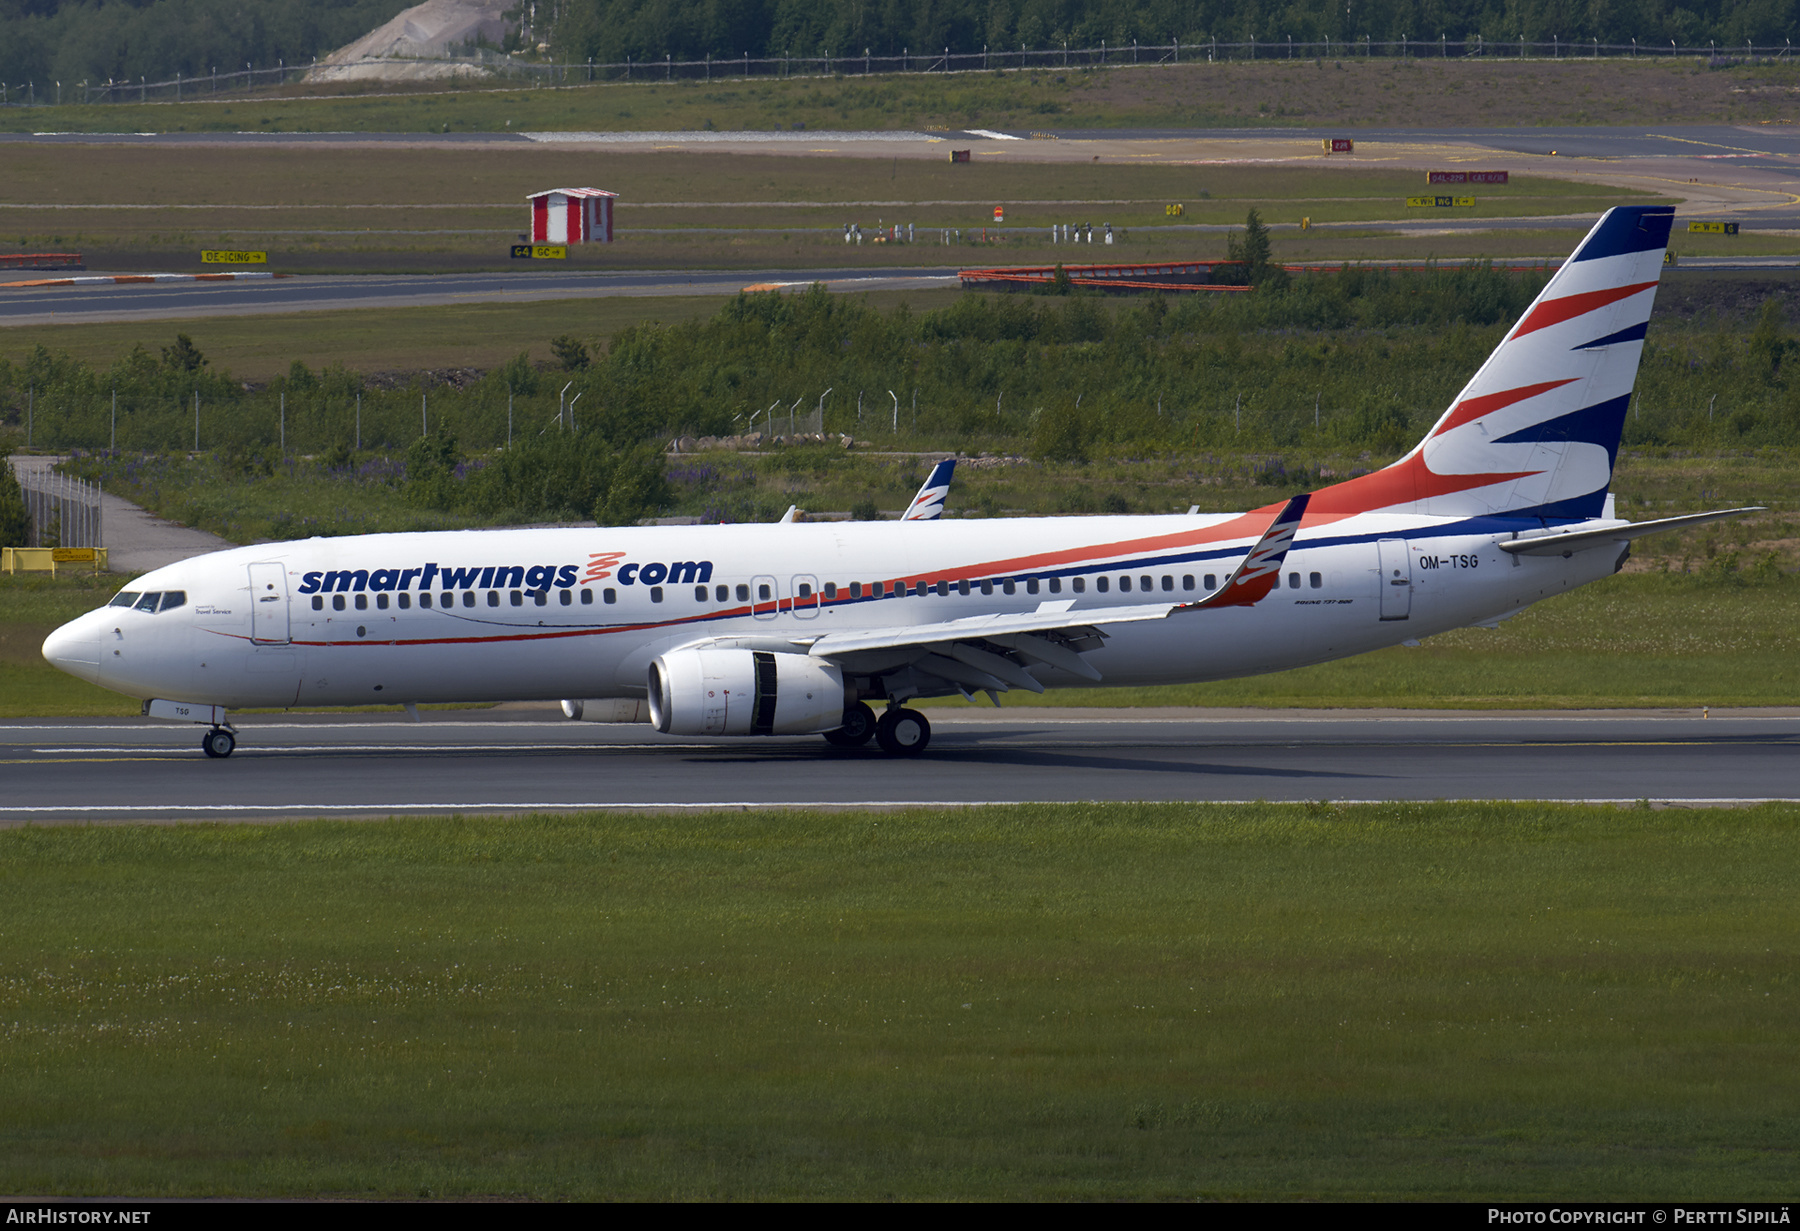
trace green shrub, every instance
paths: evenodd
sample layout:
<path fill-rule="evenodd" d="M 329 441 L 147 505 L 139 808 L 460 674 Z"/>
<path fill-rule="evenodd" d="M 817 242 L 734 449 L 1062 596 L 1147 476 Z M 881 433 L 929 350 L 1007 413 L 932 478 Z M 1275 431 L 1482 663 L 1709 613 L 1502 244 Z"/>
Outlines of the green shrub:
<path fill-rule="evenodd" d="M 21 486 L 7 460 L 6 451 L 0 451 L 0 546 L 26 546 L 29 540 L 29 520 Z"/>

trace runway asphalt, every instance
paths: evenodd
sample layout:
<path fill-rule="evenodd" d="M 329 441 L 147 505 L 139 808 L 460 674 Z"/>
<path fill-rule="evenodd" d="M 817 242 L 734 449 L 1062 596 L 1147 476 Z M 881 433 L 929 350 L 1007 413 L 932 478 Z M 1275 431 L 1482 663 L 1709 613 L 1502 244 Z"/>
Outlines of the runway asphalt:
<path fill-rule="evenodd" d="M 1299 711 L 1115 711 L 930 709 L 934 741 L 919 760 L 834 750 L 818 739 L 710 740 L 660 737 L 647 726 L 566 722 L 552 709 L 531 706 L 489 711 L 427 712 L 417 725 L 398 715 L 247 715 L 233 757 L 209 762 L 198 747 L 201 728 L 144 721 L 23 720 L 0 723 L 0 771 L 7 783 L 0 824 L 518 813 L 543 810 L 945 806 L 1030 801 L 1350 801 L 1468 799 L 1587 800 L 1692 805 L 1800 798 L 1800 710 L 1720 714 L 1611 712 L 1520 714 Z"/>
<path fill-rule="evenodd" d="M 689 270 L 575 273 L 520 272 L 402 276 L 300 276 L 270 281 L 231 283 L 170 283 L 0 289 L 0 326 L 86 323 L 380 308 L 424 307 L 468 303 L 510 303 L 612 297 L 732 296 L 748 286 L 774 282 L 802 285 L 821 280 L 838 293 L 958 287 L 955 267 L 839 270 L 820 269 L 719 272 Z"/>
<path fill-rule="evenodd" d="M 1669 125 L 1652 129 L 1594 126 L 1460 128 L 1448 127 L 1349 127 L 1242 130 L 1156 129 L 1061 130 L 1054 133 L 1058 139 L 1181 140 L 1263 137 L 1296 138 L 1314 142 L 1326 137 L 1351 137 L 1360 143 L 1467 143 L 1505 152 L 1579 158 L 1773 158 L 1800 159 L 1800 133 L 1787 126 Z"/>
<path fill-rule="evenodd" d="M 226 145 L 253 148 L 306 145 L 398 145 L 466 150 L 478 146 L 582 145 L 599 144 L 719 146 L 765 145 L 809 150 L 823 144 L 874 143 L 885 145 L 914 143 L 953 144 L 989 140 L 1026 140 L 1042 136 L 1061 141 L 1091 142 L 1178 141 L 1300 141 L 1315 144 L 1324 137 L 1351 137 L 1362 143 L 1452 143 L 1481 145 L 1498 151 L 1586 158 L 1740 156 L 1800 158 L 1800 131 L 1783 126 L 1669 124 L 1651 128 L 1599 126 L 1522 126 L 1479 128 L 1378 126 L 1195 128 L 904 131 L 803 131 L 421 133 L 320 132 L 0 133 L 0 144 L 120 144 L 162 146 Z"/>
<path fill-rule="evenodd" d="M 686 270 L 572 273 L 488 273 L 400 276 L 299 276 L 273 281 L 230 283 L 170 283 L 0 289 L 0 327 L 275 314 L 353 309 L 397 309 L 472 303 L 517 303 L 614 297 L 733 296 L 743 289 L 823 283 L 835 293 L 958 288 L 958 266 L 861 269 L 795 269 L 723 272 Z M 1682 270 L 1791 270 L 1800 267 L 1800 257 L 1685 259 Z M 1533 230 L 1565 225 L 1575 235 L 1593 223 L 1586 217 L 1572 221 L 1529 220 Z M 1502 220 L 1484 227 L 1512 226 L 1525 220 Z"/>

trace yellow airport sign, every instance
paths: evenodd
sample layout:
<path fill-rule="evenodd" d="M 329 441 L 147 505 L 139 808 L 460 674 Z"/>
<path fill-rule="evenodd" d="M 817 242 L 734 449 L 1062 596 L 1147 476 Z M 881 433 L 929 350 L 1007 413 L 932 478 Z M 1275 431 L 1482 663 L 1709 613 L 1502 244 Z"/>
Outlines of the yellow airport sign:
<path fill-rule="evenodd" d="M 0 549 L 0 570 L 8 574 L 23 571 L 44 571 L 56 575 L 61 564 L 90 564 L 96 571 L 105 570 L 109 549 L 5 547 Z"/>
<path fill-rule="evenodd" d="M 1411 208 L 1469 208 L 1475 205 L 1475 197 L 1431 196 L 1406 197 L 1406 205 Z"/>
<path fill-rule="evenodd" d="M 207 250 L 202 250 L 201 255 L 202 263 L 213 264 L 267 264 L 267 251 Z"/>
<path fill-rule="evenodd" d="M 563 245 L 531 245 L 519 244 L 511 246 L 511 257 L 515 259 L 566 259 L 567 247 Z"/>
<path fill-rule="evenodd" d="M 1739 224 L 1735 222 L 1710 222 L 1690 221 L 1687 227 L 1688 233 L 1701 234 L 1720 234 L 1735 235 L 1739 233 Z"/>

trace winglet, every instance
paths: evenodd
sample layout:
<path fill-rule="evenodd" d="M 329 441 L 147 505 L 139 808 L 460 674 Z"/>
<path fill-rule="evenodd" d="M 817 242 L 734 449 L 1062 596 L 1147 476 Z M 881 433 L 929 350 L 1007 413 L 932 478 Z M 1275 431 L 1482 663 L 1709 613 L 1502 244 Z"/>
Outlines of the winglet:
<path fill-rule="evenodd" d="M 1186 610 L 1235 606 L 1252 606 L 1268 595 L 1279 583 L 1281 567 L 1298 531 L 1310 498 L 1310 492 L 1292 498 L 1272 521 L 1261 537 L 1220 589 L 1201 601 L 1187 606 Z"/>
<path fill-rule="evenodd" d="M 901 521 L 926 520 L 935 520 L 941 517 L 955 466 L 955 458 L 949 458 L 938 462 L 901 517 Z"/>

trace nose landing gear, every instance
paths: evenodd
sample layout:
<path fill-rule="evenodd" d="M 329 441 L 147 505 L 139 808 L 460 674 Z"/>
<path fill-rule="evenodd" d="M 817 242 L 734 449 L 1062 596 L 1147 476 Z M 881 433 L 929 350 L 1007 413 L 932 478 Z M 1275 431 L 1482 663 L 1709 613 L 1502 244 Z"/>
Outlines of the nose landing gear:
<path fill-rule="evenodd" d="M 203 751 L 208 758 L 225 758 L 230 756 L 235 748 L 235 736 L 229 729 L 222 727 L 214 727 L 203 735 L 201 745 Z"/>

